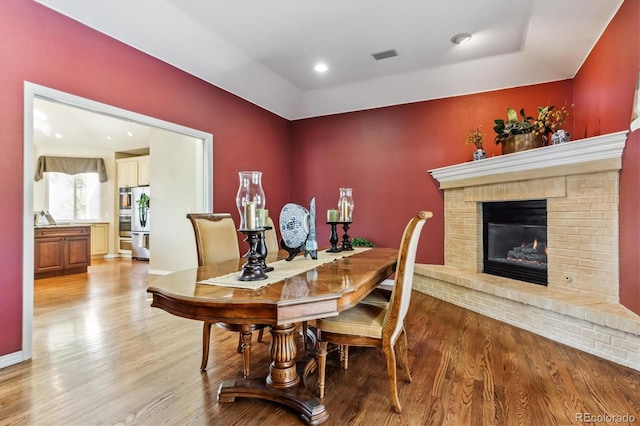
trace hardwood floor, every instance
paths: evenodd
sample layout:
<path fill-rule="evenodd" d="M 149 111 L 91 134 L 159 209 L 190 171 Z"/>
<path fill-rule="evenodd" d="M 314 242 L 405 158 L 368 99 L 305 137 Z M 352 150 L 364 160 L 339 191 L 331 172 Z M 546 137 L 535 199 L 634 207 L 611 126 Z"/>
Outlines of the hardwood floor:
<path fill-rule="evenodd" d="M 129 260 L 95 261 L 87 274 L 35 280 L 34 356 L 31 361 L 0 370 L 0 425 L 264 425 L 302 424 L 297 415 L 273 403 L 249 399 L 226 404 L 216 403 L 216 391 L 221 381 L 241 376 L 242 358 L 235 351 L 238 335 L 214 327 L 208 371 L 200 374 L 201 324 L 150 307 L 148 264 Z M 398 385 L 404 413 L 395 415 L 391 406 L 383 356 L 374 349 L 351 348 L 349 369 L 344 371 L 329 363 L 325 403 L 331 416 L 325 425 L 559 425 L 580 424 L 589 416 L 627 416 L 627 421 L 610 417 L 600 424 L 640 424 L 640 373 L 430 297 L 414 291 L 406 326 L 409 340 L 409 363 L 414 383 Z M 269 338 L 265 332 L 265 343 L 252 342 L 252 377 L 266 374 Z"/>

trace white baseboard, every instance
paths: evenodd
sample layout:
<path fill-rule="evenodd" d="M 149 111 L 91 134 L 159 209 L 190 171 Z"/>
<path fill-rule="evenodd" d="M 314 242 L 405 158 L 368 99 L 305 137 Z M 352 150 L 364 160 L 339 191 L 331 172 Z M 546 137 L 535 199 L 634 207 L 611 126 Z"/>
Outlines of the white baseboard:
<path fill-rule="evenodd" d="M 0 357 L 0 368 L 3 368 L 20 363 L 21 362 L 25 361 L 23 354 L 23 351 L 19 351 L 17 352 L 1 356 Z"/>
<path fill-rule="evenodd" d="M 154 269 L 152 270 L 150 269 L 148 273 L 151 275 L 167 275 L 176 271 L 158 270 Z"/>

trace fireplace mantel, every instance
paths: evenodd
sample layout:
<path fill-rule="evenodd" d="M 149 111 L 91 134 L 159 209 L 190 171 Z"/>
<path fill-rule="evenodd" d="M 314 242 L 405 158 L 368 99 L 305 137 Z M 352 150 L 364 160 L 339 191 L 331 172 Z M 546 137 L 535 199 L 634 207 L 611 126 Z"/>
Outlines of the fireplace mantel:
<path fill-rule="evenodd" d="M 621 158 L 626 139 L 627 131 L 619 132 L 515 153 L 429 170 L 429 172 L 440 184 L 441 189 L 475 186 L 501 182 L 560 176 L 582 173 L 621 169 Z"/>
<path fill-rule="evenodd" d="M 619 304 L 619 176 L 627 131 L 430 170 L 431 175 L 438 180 L 444 193 L 444 265 L 416 265 L 414 280 L 415 289 L 446 301 L 500 320 L 640 371 L 640 317 Z M 546 287 L 483 273 L 483 203 L 522 200 L 546 200 L 548 263 L 548 282 Z"/>

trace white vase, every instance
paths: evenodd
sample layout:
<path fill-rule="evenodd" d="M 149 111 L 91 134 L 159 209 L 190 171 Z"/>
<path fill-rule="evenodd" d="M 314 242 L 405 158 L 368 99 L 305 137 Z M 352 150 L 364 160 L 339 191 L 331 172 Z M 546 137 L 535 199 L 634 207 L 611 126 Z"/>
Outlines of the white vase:
<path fill-rule="evenodd" d="M 478 148 L 473 154 L 473 161 L 481 160 L 486 158 L 486 153 L 482 148 Z"/>
<path fill-rule="evenodd" d="M 552 145 L 554 145 L 570 141 L 570 133 L 562 129 L 560 129 L 555 132 L 552 135 L 551 139 Z"/>

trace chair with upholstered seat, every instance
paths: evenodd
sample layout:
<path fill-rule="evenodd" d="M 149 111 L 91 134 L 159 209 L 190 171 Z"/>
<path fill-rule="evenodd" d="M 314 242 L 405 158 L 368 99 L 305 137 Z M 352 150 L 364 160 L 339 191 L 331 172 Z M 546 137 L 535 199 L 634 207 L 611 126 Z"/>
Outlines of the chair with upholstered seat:
<path fill-rule="evenodd" d="M 276 231 L 274 223 L 270 216 L 268 219 L 267 224 L 271 229 L 266 229 L 265 233 L 265 243 L 267 248 L 267 252 L 273 255 L 277 254 L 280 249 L 279 245 Z"/>
<path fill-rule="evenodd" d="M 321 400 L 324 396 L 324 391 L 327 348 L 327 342 L 339 345 L 341 352 L 341 360 L 344 368 L 348 369 L 348 346 L 376 347 L 383 350 L 385 359 L 393 408 L 398 414 L 402 412 L 397 390 L 396 365 L 396 347 L 399 352 L 399 364 L 405 374 L 405 378 L 409 383 L 411 379 L 408 365 L 406 333 L 404 327 L 404 321 L 410 302 L 416 253 L 420 234 L 426 220 L 432 216 L 431 212 L 422 211 L 410 220 L 404 231 L 399 252 L 395 277 L 395 284 L 388 304 L 359 303 L 355 307 L 342 312 L 337 316 L 317 320 L 316 325 L 320 338 L 318 354 L 318 386 Z"/>
<path fill-rule="evenodd" d="M 229 213 L 195 213 L 186 215 L 191 222 L 194 230 L 198 262 L 199 266 L 214 263 L 240 259 L 240 255 L 237 237 L 237 231 L 234 221 Z M 220 322 L 215 322 L 216 326 L 230 331 L 239 332 L 238 352 L 243 352 L 243 376 L 248 378 L 250 370 L 250 357 L 251 335 L 253 331 L 259 330 L 258 341 L 262 341 L 263 329 L 269 325 L 261 324 L 251 324 L 243 330 L 243 325 Z M 208 362 L 212 322 L 205 321 L 203 327 L 203 341 L 201 370 L 205 370 Z"/>

